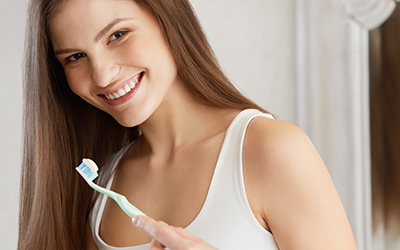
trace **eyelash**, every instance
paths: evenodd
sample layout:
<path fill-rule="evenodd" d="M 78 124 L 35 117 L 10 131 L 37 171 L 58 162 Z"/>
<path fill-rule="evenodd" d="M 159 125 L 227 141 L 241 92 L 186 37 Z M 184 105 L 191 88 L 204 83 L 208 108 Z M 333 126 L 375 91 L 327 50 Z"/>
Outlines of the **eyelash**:
<path fill-rule="evenodd" d="M 66 58 L 66 63 L 73 62 L 74 62 L 87 55 L 84 53 L 77 53 L 71 56 Z M 75 57 L 79 57 L 80 58 L 75 58 Z"/>
<path fill-rule="evenodd" d="M 126 35 L 126 33 L 129 31 L 119 30 L 121 31 L 114 32 L 109 38 L 108 44 L 109 43 L 111 42 L 119 39 Z M 112 40 L 111 41 L 111 37 L 112 37 L 115 36 L 116 38 Z M 121 35 L 118 37 L 116 37 L 117 34 Z"/>
<path fill-rule="evenodd" d="M 129 32 L 127 31 L 116 31 L 118 32 L 114 32 L 109 38 L 107 45 L 111 42 L 118 40 L 124 36 Z M 77 53 L 73 55 L 70 55 L 72 56 L 66 58 L 66 63 L 73 62 L 77 61 L 83 57 L 87 56 L 86 55 L 85 53 Z M 115 37 L 115 39 L 111 39 L 114 35 Z M 119 35 L 118 37 L 116 36 Z M 78 57 L 80 58 L 75 58 Z"/>

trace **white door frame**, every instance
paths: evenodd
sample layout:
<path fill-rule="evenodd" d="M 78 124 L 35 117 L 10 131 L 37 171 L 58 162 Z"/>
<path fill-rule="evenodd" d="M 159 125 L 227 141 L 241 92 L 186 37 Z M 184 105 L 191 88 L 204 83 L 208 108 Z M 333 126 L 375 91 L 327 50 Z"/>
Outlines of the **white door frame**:
<path fill-rule="evenodd" d="M 358 249 L 371 250 L 372 232 L 371 205 L 369 102 L 368 31 L 381 25 L 391 14 L 396 5 L 393 0 L 342 0 L 338 1 L 304 0 L 296 0 L 296 54 L 297 124 L 310 136 L 328 167 L 342 200 L 350 221 L 356 241 Z"/>

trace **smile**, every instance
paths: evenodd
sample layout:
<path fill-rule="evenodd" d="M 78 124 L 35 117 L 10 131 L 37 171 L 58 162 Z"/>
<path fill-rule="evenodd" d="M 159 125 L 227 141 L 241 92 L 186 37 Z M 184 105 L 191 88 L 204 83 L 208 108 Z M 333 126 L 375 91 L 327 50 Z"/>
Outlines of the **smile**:
<path fill-rule="evenodd" d="M 133 89 L 135 88 L 136 84 L 140 81 L 143 74 L 142 73 L 137 76 L 129 80 L 129 82 L 122 86 L 123 87 L 114 92 L 109 94 L 103 95 L 109 100 L 116 100 L 124 96 L 128 93 Z"/>

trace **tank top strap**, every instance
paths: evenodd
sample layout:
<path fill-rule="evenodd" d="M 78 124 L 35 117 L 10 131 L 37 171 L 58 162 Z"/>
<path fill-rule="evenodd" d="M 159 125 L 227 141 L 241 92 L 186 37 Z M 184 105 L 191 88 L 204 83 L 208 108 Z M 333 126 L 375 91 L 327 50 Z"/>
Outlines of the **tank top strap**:
<path fill-rule="evenodd" d="M 239 113 L 232 122 L 228 129 L 226 133 L 225 138 L 223 145 L 221 149 L 219 161 L 229 161 L 231 162 L 230 166 L 234 165 L 240 167 L 238 171 L 242 172 L 242 155 L 244 139 L 246 134 L 247 128 L 252 119 L 258 116 L 266 117 L 271 119 L 275 119 L 271 114 L 263 113 L 261 111 L 254 109 L 247 109 Z M 221 166 L 225 166 L 222 163 Z"/>

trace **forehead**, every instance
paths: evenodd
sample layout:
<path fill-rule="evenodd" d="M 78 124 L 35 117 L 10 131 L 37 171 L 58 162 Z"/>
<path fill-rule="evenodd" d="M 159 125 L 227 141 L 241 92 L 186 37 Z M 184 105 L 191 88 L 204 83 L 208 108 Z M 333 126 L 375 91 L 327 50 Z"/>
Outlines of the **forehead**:
<path fill-rule="evenodd" d="M 84 39 L 89 38 L 93 40 L 97 33 L 112 21 L 119 18 L 142 18 L 144 15 L 143 10 L 132 0 L 67 0 L 62 3 L 59 10 L 49 21 L 49 30 L 52 43 L 62 46 L 66 41 L 70 42 L 73 37 L 78 36 Z"/>

